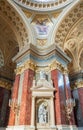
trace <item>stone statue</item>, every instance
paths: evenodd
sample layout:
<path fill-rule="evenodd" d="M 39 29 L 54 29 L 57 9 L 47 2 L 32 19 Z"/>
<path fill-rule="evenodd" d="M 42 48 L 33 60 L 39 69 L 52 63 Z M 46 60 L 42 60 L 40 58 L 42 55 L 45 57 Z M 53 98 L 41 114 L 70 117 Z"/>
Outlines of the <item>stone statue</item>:
<path fill-rule="evenodd" d="M 45 73 L 42 69 L 40 72 L 40 79 L 45 79 L 46 77 Z"/>
<path fill-rule="evenodd" d="M 39 123 L 47 123 L 47 121 L 48 113 L 45 105 L 43 104 L 42 103 L 39 107 L 38 112 L 38 119 Z"/>

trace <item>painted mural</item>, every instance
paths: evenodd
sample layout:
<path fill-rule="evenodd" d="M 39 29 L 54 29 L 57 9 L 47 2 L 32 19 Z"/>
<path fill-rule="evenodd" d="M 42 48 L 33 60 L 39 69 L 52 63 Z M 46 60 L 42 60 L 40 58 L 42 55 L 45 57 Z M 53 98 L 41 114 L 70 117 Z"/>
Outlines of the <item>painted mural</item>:
<path fill-rule="evenodd" d="M 33 28 L 34 28 L 37 35 L 38 36 L 43 36 L 41 37 L 45 36 L 44 37 L 47 36 L 48 36 L 50 29 L 52 25 L 52 24 L 48 17 L 42 16 L 44 17 L 38 16 L 40 17 L 35 17 L 33 20 L 32 25 L 33 23 Z"/>
<path fill-rule="evenodd" d="M 46 19 L 39 21 L 38 19 L 36 22 L 35 28 L 38 35 L 47 35 L 48 34 L 49 26 L 48 24 L 47 26 L 48 19 Z"/>

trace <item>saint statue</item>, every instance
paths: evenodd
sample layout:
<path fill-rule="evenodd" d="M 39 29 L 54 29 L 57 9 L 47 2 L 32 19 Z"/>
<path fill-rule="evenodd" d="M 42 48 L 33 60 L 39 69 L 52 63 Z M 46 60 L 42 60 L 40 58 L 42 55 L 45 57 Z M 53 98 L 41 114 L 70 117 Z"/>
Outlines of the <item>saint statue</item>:
<path fill-rule="evenodd" d="M 47 111 L 46 107 L 43 103 L 39 106 L 38 113 L 38 122 L 41 123 L 47 123 L 48 112 Z"/>

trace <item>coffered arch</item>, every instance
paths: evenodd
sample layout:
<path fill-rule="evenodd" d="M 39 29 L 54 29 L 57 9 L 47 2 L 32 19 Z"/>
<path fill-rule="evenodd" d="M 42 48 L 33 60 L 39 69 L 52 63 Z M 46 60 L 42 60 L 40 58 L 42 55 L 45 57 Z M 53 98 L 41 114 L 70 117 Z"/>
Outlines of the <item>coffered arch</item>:
<path fill-rule="evenodd" d="M 67 36 L 69 32 L 69 31 L 76 22 L 82 17 L 83 17 L 83 12 L 82 1 L 80 0 L 81 1 L 76 1 L 76 3 L 74 3 L 74 4 L 71 9 L 71 7 L 65 11 L 67 11 L 67 13 L 64 13 L 62 18 L 61 16 L 61 20 L 59 16 L 59 20 L 57 26 L 57 30 L 56 27 L 53 33 L 53 37 L 55 34 L 54 40 L 55 38 L 55 43 L 56 43 L 61 47 L 63 48 L 65 46 L 63 45 Z"/>
<path fill-rule="evenodd" d="M 27 20 L 26 22 L 26 19 L 21 9 L 18 7 L 17 6 L 14 2 L 13 4 L 13 1 L 6 0 L 5 2 L 5 0 L 1 0 L 0 3 L 0 16 L 3 17 L 3 18 L 11 27 L 17 39 L 18 44 L 19 48 L 20 51 L 24 45 L 25 47 L 25 44 L 29 44 L 27 43 L 32 42 L 32 37 L 28 22 Z"/>

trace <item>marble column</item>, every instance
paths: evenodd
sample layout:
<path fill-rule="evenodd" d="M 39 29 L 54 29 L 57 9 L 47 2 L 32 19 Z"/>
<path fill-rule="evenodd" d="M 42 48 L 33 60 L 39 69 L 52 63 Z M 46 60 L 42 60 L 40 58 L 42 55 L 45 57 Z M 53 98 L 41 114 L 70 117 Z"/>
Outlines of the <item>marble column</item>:
<path fill-rule="evenodd" d="M 23 86 L 22 91 L 22 95 L 20 107 L 19 123 L 19 125 L 31 125 L 31 103 L 32 105 L 31 101 L 32 101 L 31 97 L 32 97 L 30 88 L 31 88 L 33 80 L 34 72 L 34 71 L 30 69 L 26 69 L 24 72 Z"/>
<path fill-rule="evenodd" d="M 55 108 L 55 115 L 56 125 L 62 125 L 66 124 L 66 120 L 64 107 L 65 103 L 65 92 L 64 83 L 63 74 L 57 69 L 55 69 L 51 71 L 51 75 L 55 89 L 56 89 L 55 98 L 54 96 Z"/>
<path fill-rule="evenodd" d="M 19 83 L 20 78 L 20 74 L 17 74 L 15 77 L 15 79 L 12 92 L 12 100 L 15 99 L 17 100 L 18 95 Z M 11 126 L 15 125 L 15 113 L 13 109 L 12 108 L 11 106 L 10 111 L 9 121 L 8 125 Z"/>

